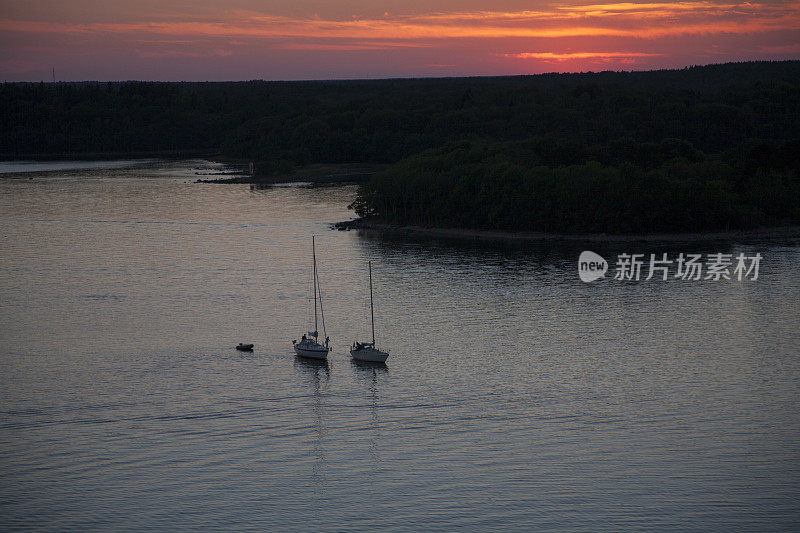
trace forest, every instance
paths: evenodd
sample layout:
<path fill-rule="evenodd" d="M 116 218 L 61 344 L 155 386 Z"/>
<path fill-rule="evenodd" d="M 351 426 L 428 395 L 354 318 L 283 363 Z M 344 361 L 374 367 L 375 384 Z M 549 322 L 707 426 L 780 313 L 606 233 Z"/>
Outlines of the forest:
<path fill-rule="evenodd" d="M 3 83 L 0 87 L 0 157 L 7 159 L 159 154 L 177 157 L 196 155 L 255 162 L 258 175 L 283 174 L 315 164 L 380 164 L 388 167 L 361 186 L 353 207 L 359 215 L 398 224 L 504 230 L 619 233 L 700 231 L 800 224 L 800 61 L 735 63 L 646 72 L 607 72 L 504 77 L 278 82 L 171 83 L 155 82 Z"/>

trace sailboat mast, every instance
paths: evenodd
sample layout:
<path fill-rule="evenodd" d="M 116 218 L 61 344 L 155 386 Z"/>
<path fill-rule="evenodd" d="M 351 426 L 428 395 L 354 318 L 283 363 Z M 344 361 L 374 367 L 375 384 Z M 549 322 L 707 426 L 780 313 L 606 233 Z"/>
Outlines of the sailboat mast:
<path fill-rule="evenodd" d="M 372 338 L 373 348 L 375 345 L 375 339 L 374 316 L 373 291 L 372 278 L 371 261 L 368 262 L 369 268 L 370 297 L 371 322 L 372 326 Z"/>
<path fill-rule="evenodd" d="M 315 250 L 315 238 L 316 237 L 312 236 L 312 245 L 313 267 L 313 277 L 312 282 L 314 294 L 314 319 L 315 323 L 314 328 L 315 336 L 318 337 L 317 300 L 317 272 Z"/>

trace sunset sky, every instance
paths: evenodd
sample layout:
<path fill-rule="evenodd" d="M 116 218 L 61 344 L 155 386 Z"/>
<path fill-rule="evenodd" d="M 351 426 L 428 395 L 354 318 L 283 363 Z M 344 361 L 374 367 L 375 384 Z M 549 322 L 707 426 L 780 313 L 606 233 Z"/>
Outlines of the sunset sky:
<path fill-rule="evenodd" d="M 351 0 L 278 2 L 273 0 L 181 1 L 130 0 L 0 0 L 0 81 L 51 80 L 53 67 L 57 80 L 191 80 L 324 79 L 524 74 L 547 72 L 650 69 L 760 59 L 800 59 L 800 1 L 750 2 L 592 3 L 576 1 L 460 0 Z"/>

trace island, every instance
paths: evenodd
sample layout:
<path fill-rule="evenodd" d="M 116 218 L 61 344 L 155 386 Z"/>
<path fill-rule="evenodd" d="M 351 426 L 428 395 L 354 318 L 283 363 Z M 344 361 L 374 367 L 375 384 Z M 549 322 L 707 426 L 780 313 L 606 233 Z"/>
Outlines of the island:
<path fill-rule="evenodd" d="M 680 233 L 800 225 L 800 61 L 761 61 L 643 72 L 605 72 L 496 77 L 283 82 L 167 83 L 154 82 L 8 83 L 0 84 L 0 105 L 4 110 L 4 126 L 0 132 L 0 155 L 3 159 L 76 158 L 100 154 L 156 154 L 178 157 L 202 155 L 245 166 L 253 162 L 254 175 L 230 180 L 264 182 L 310 180 L 361 182 L 352 206 L 359 217 L 386 224 L 515 232 L 597 233 Z"/>

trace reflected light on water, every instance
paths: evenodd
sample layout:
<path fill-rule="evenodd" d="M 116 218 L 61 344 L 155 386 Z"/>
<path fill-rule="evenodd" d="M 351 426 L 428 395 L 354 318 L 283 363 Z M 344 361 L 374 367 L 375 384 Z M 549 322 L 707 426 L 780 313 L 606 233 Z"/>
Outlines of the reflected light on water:
<path fill-rule="evenodd" d="M 0 466 L 0 527 L 48 529 L 244 528 L 333 531 L 492 529 L 502 527 L 526 530 L 714 529 L 785 530 L 797 528 L 800 475 L 798 395 L 800 321 L 797 240 L 642 243 L 498 243 L 330 231 L 328 223 L 348 219 L 355 186 L 250 188 L 246 185 L 193 184 L 190 178 L 197 163 L 152 163 L 131 167 L 32 173 L 34 179 L 0 179 Z M 576 257 L 586 248 L 609 258 L 619 253 L 761 253 L 765 258 L 758 282 L 580 282 Z M 317 235 L 317 257 L 332 351 L 326 363 L 295 358 L 290 341 L 308 326 L 311 234 Z M 370 337 L 366 261 L 373 261 L 377 341 L 391 351 L 386 366 L 352 363 L 347 349 L 354 340 Z M 233 350 L 238 342 L 255 343 L 253 354 Z"/>

